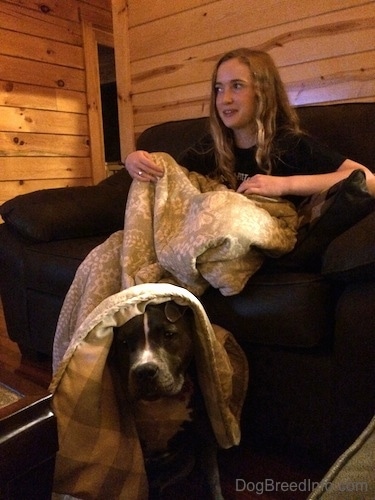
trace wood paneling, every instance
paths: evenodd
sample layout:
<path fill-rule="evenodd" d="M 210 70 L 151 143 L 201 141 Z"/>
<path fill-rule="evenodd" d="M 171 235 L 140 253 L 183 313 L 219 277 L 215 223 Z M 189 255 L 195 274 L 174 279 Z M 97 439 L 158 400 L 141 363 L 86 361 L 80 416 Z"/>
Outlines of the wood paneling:
<path fill-rule="evenodd" d="M 188 11 L 196 7 L 204 6 L 217 1 L 215 0 L 176 0 L 172 2 L 165 2 L 165 0 L 155 0 L 151 2 L 148 0 L 139 0 L 131 4 L 131 14 L 129 22 L 129 26 L 132 27 L 162 18 L 170 17 L 185 11 Z"/>
<path fill-rule="evenodd" d="M 0 117 L 0 129 L 5 131 L 24 132 L 30 132 L 46 134 L 70 134 L 73 129 L 77 135 L 87 135 L 88 130 L 87 125 L 87 120 L 85 115 L 74 113 L 65 113 L 57 111 L 18 108 L 10 107 L 3 107 Z"/>
<path fill-rule="evenodd" d="M 134 27 L 130 31 L 130 43 L 132 58 L 140 59 L 163 53 L 169 53 L 175 50 L 206 44 L 214 41 L 228 39 L 234 35 L 238 36 L 254 31 L 259 31 L 272 27 L 279 26 L 307 18 L 314 18 L 318 20 L 319 16 L 327 12 L 337 12 L 358 3 L 354 0 L 335 0 L 310 2 L 310 0 L 302 0 L 293 3 L 293 8 L 291 8 L 290 0 L 267 0 L 263 2 L 254 2 L 247 0 L 219 0 L 200 7 L 193 8 Z M 129 0 L 129 15 L 131 20 L 133 6 L 139 0 Z"/>
<path fill-rule="evenodd" d="M 2 157 L 1 162 L 2 167 L 1 170 L 3 180 L 11 181 L 24 180 L 31 180 L 47 179 L 52 170 L 55 179 L 68 179 L 90 178 L 91 174 L 91 159 L 88 157 L 80 157 L 40 156 L 35 157 L 31 156 L 23 156 L 21 162 L 19 157 L 13 156 L 9 157 Z"/>
<path fill-rule="evenodd" d="M 134 137 L 147 127 L 160 122 L 207 115 L 211 71 L 218 57 L 231 48 L 246 46 L 268 51 L 274 58 L 293 104 L 324 103 L 351 101 L 373 101 L 375 96 L 375 0 L 301 0 L 292 4 L 287 0 L 267 0 L 260 2 L 245 0 L 177 0 L 173 2 L 141 0 L 47 0 L 42 3 L 29 0 L 0 0 L 0 200 L 31 190 L 50 186 L 97 182 L 103 174 L 100 127 L 100 104 L 88 88 L 95 78 L 94 49 L 84 45 L 82 33 L 91 29 L 110 40 L 113 14 L 115 17 L 115 38 L 122 150 L 124 157 L 134 146 Z"/>
<path fill-rule="evenodd" d="M 111 5 L 110 0 L 73 0 L 36 2 L 29 0 L 0 1 L 0 202 L 15 196 L 38 189 L 74 185 L 86 185 L 98 180 L 93 173 L 93 152 L 90 145 L 90 133 L 88 117 L 87 86 L 87 65 L 85 60 L 82 32 L 82 19 L 94 23 L 103 30 L 112 31 Z M 104 176 L 105 168 L 103 164 L 102 169 Z"/>
<path fill-rule="evenodd" d="M 134 91 L 138 93 L 153 90 L 181 85 L 188 81 L 208 81 L 213 65 L 220 55 L 229 49 L 241 46 L 250 47 L 269 51 L 275 59 L 279 68 L 288 67 L 302 63 L 314 62 L 333 56 L 332 49 L 332 41 L 335 41 L 335 57 L 362 51 L 374 48 L 374 15 L 370 18 L 365 18 L 368 6 L 331 13 L 320 16 L 321 24 L 316 27 L 316 19 L 309 18 L 262 30 L 256 30 L 240 36 L 233 36 L 228 39 L 184 49 L 170 53 L 138 60 L 132 60 L 132 70 Z"/>
<path fill-rule="evenodd" d="M 71 90 L 81 92 L 85 92 L 85 75 L 84 70 L 57 65 L 53 65 L 48 63 L 23 59 L 0 55 L 1 80 L 5 81 L 25 83 L 26 82 L 33 85 Z"/>
<path fill-rule="evenodd" d="M 86 22 L 91 22 L 96 28 L 102 27 L 106 29 L 112 29 L 111 1 L 112 0 L 76 0 L 79 6 L 79 10 L 81 18 L 86 20 Z"/>
<path fill-rule="evenodd" d="M 15 133 L 0 132 L 0 153 L 3 156 L 60 156 L 64 157 L 79 156 L 85 157 L 89 156 L 89 142 L 88 137 L 84 137 L 77 135 L 62 135 L 31 133 Z"/>
<path fill-rule="evenodd" d="M 79 92 L 41 86 L 8 81 L 0 81 L 0 106 L 3 106 L 2 111 L 4 111 L 4 106 L 19 107 L 29 109 L 41 109 L 85 114 L 87 110 L 86 94 L 83 92 Z"/>
<path fill-rule="evenodd" d="M 39 36 L 30 35 L 23 33 L 0 29 L 0 37 L 2 41 L 1 48 L 2 54 L 23 59 L 39 61 L 54 65 L 58 65 L 83 69 L 84 65 L 83 63 L 82 50 L 79 46 L 43 38 Z"/>
<path fill-rule="evenodd" d="M 211 72 L 216 60 L 229 49 L 244 46 L 268 51 L 274 58 L 293 104 L 324 103 L 348 101 L 373 101 L 375 96 L 375 1 L 343 0 L 316 1 L 304 0 L 292 4 L 287 0 L 269 0 L 259 3 L 242 0 L 225 0 L 188 2 L 183 0 L 163 7 L 155 1 L 155 8 L 146 9 L 147 0 L 129 0 L 129 30 L 132 84 L 132 98 L 134 113 L 135 133 L 139 133 L 147 127 L 163 121 L 207 115 Z"/>
<path fill-rule="evenodd" d="M 128 23 L 129 19 L 128 3 L 127 0 L 112 0 L 112 10 L 115 50 L 116 76 L 118 99 L 119 128 L 121 157 L 125 158 L 129 153 L 135 149 L 134 118 L 133 101 L 133 93 L 130 52 L 129 31 Z"/>
<path fill-rule="evenodd" d="M 0 11 L 1 27 L 10 30 L 53 40 L 57 40 L 74 45 L 80 45 L 81 41 L 81 32 L 78 17 L 77 7 L 72 8 L 72 2 L 55 2 L 63 8 L 68 9 L 74 13 L 74 19 L 68 19 L 64 16 L 56 16 L 55 10 L 50 10 L 49 2 L 40 3 L 28 1 L 2 1 L 0 3 Z"/>

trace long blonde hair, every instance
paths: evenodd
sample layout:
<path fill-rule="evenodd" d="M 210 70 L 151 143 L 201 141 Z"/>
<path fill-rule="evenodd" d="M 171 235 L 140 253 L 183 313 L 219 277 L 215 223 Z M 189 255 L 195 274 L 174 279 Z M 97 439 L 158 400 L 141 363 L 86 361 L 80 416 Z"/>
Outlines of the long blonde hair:
<path fill-rule="evenodd" d="M 231 59 L 237 59 L 249 68 L 255 91 L 255 121 L 256 143 L 256 161 L 260 169 L 270 175 L 272 171 L 272 158 L 278 155 L 277 146 L 274 140 L 277 132 L 278 137 L 289 133 L 298 134 L 302 133 L 299 126 L 298 116 L 290 104 L 288 97 L 278 71 L 271 56 L 265 52 L 244 48 L 240 48 L 229 52 L 222 56 L 215 66 L 212 77 L 211 88 L 210 113 L 210 128 L 214 143 L 217 170 L 214 174 L 235 189 L 237 183 L 234 171 L 234 138 L 232 130 L 225 126 L 218 114 L 216 106 L 216 86 L 218 70 L 222 63 Z"/>

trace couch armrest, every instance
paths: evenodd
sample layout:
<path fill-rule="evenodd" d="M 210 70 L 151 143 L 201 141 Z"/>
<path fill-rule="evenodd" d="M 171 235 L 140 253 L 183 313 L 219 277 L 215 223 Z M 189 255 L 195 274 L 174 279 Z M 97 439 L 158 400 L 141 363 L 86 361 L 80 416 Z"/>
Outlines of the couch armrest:
<path fill-rule="evenodd" d="M 123 228 L 124 215 L 127 197 L 132 180 L 127 171 L 124 169 L 94 186 L 83 187 L 85 186 L 41 190 L 18 196 L 4 203 L 0 208 L 0 214 L 6 223 L 24 237 L 39 241 L 49 241 L 102 235 L 111 233 Z"/>
<path fill-rule="evenodd" d="M 373 212 L 333 240 L 329 245 L 323 257 L 322 274 L 329 278 L 343 282 L 364 281 L 375 280 L 375 210 Z"/>

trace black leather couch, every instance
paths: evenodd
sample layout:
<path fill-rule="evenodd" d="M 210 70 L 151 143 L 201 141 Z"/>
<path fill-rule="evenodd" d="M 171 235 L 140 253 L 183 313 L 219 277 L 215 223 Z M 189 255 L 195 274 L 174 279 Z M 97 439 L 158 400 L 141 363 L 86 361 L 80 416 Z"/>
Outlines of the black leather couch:
<path fill-rule="evenodd" d="M 304 449 L 328 461 L 337 456 L 362 430 L 375 412 L 375 208 L 363 187 L 363 178 L 357 176 L 354 191 L 342 185 L 324 205 L 325 213 L 301 232 L 296 252 L 277 260 L 269 260 L 249 282 L 241 294 L 225 298 L 212 288 L 201 298 L 212 321 L 232 331 L 248 355 L 250 367 L 249 394 L 243 417 L 244 434 L 252 439 L 255 444 L 277 446 L 285 450 Z M 22 352 L 51 355 L 54 331 L 62 303 L 79 264 L 93 247 L 99 244 L 112 232 L 122 227 L 126 196 L 130 183 L 129 175 L 123 170 L 96 186 L 38 191 L 11 200 L 0 207 L 0 212 L 6 222 L 0 225 L 0 289 L 9 336 L 18 344 Z M 339 151 L 375 170 L 375 103 L 359 103 L 297 108 L 303 127 Z M 160 124 L 145 131 L 138 139 L 138 148 L 154 151 L 166 151 L 177 157 L 203 133 L 207 124 L 205 118 Z"/>

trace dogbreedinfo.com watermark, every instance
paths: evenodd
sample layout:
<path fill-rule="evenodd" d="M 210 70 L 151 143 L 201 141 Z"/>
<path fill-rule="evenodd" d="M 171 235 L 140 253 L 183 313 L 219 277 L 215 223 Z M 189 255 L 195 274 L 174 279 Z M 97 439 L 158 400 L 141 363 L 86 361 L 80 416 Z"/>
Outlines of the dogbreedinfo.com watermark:
<path fill-rule="evenodd" d="M 236 481 L 236 492 L 251 492 L 261 496 L 265 493 L 290 492 L 303 492 L 310 493 L 315 489 L 319 487 L 322 491 L 336 491 L 344 493 L 352 492 L 361 493 L 366 493 L 368 490 L 368 482 L 348 482 L 342 483 L 318 482 L 308 479 L 297 482 L 276 481 L 272 479 L 265 479 L 262 481 L 253 482 L 238 478 Z"/>

